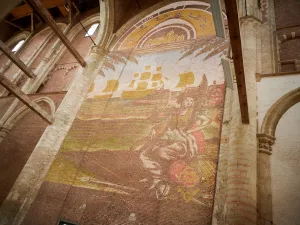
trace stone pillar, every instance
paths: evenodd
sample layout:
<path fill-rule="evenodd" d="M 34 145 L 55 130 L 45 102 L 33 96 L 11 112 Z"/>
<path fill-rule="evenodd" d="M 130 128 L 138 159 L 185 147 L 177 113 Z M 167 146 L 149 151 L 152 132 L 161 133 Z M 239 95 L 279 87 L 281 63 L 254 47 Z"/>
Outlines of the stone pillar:
<path fill-rule="evenodd" d="M 242 124 L 240 110 L 240 106 L 238 98 L 237 85 L 233 91 L 232 106 L 232 119 L 230 122 L 230 130 L 228 151 L 227 182 L 227 192 L 225 209 L 225 224 L 236 225 L 256 225 L 257 221 L 257 188 L 257 154 L 256 131 L 257 127 L 256 112 L 256 80 L 255 76 L 258 65 L 257 60 L 260 60 L 258 52 L 260 49 L 257 48 L 259 35 L 258 28 L 259 20 L 252 16 L 248 16 L 240 18 L 241 35 L 246 86 L 249 111 L 249 124 Z"/>
<path fill-rule="evenodd" d="M 226 88 L 224 107 L 223 119 L 222 126 L 220 146 L 219 155 L 217 175 L 215 192 L 214 201 L 214 207 L 213 212 L 212 225 L 223 225 L 225 221 L 225 208 L 227 192 L 227 172 L 226 168 L 228 167 L 228 150 L 230 130 L 231 112 L 232 90 L 228 88 Z"/>
<path fill-rule="evenodd" d="M 272 207 L 272 198 L 271 181 L 270 160 L 270 156 L 272 153 L 272 147 L 271 147 L 274 143 L 275 137 L 265 134 L 257 134 L 259 155 L 258 156 L 258 225 L 269 225 L 273 224 Z"/>
<path fill-rule="evenodd" d="M 77 71 L 76 77 L 68 92 L 57 110 L 55 114 L 55 120 L 53 124 L 47 127 L 15 183 L 6 199 L 0 209 L 0 225 L 20 225 L 36 196 L 43 181 L 70 127 L 89 89 L 97 74 L 97 70 L 103 63 L 108 52 L 104 48 L 97 46 L 92 46 L 90 54 L 86 59 L 87 66 Z"/>
<path fill-rule="evenodd" d="M 300 71 L 300 60 L 299 59 L 295 59 L 295 67 L 296 71 Z"/>

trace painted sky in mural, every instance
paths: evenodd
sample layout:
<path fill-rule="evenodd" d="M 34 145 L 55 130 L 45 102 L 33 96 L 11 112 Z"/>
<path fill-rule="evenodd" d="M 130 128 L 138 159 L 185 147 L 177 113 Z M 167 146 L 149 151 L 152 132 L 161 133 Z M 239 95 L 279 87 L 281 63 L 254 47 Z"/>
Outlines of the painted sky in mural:
<path fill-rule="evenodd" d="M 109 55 L 93 84 L 46 178 L 46 182 L 72 186 L 81 189 L 87 188 L 98 196 L 92 203 L 103 206 L 94 216 L 98 224 L 126 224 L 131 221 L 137 224 L 207 224 L 211 222 L 216 173 L 225 88 L 222 68 L 220 64 L 220 58 L 227 51 L 227 41 L 214 36 L 214 29 L 208 3 L 186 2 L 174 3 L 155 12 L 138 23 L 123 36 Z M 86 191 L 77 198 L 88 198 Z"/>

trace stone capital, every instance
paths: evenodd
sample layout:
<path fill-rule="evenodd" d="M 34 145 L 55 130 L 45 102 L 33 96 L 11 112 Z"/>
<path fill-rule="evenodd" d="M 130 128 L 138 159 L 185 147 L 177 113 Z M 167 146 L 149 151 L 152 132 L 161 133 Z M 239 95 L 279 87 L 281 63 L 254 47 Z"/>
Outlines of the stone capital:
<path fill-rule="evenodd" d="M 263 134 L 259 133 L 258 135 L 257 133 L 258 143 L 258 147 L 259 153 L 262 153 L 270 155 L 272 154 L 272 146 L 274 143 L 276 138 L 272 136 L 267 134 Z"/>
<path fill-rule="evenodd" d="M 91 53 L 97 54 L 103 57 L 105 57 L 109 52 L 107 49 L 101 46 L 95 46 L 95 45 L 91 47 Z"/>
<path fill-rule="evenodd" d="M 251 15 L 247 16 L 240 17 L 240 24 L 241 28 L 243 26 L 253 26 L 254 28 L 263 23 L 261 19 L 259 17 Z"/>
<path fill-rule="evenodd" d="M 260 82 L 261 80 L 261 74 L 260 73 L 256 73 L 255 75 L 256 79 L 256 82 Z"/>

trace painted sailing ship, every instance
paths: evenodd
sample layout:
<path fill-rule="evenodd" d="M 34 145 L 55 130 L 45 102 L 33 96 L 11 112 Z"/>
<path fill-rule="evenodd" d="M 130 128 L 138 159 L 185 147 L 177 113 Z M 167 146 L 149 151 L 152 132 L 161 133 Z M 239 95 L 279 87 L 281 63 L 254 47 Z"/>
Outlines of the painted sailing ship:
<path fill-rule="evenodd" d="M 156 72 L 150 72 L 151 66 L 145 66 L 145 70 L 141 73 L 134 73 L 133 78 L 130 83 L 127 89 L 122 92 L 122 94 L 121 98 L 124 99 L 133 99 L 142 98 L 156 91 L 157 90 L 162 89 L 164 84 L 163 80 L 168 78 L 163 77 L 162 73 L 161 72 L 162 67 L 158 66 L 155 71 Z"/>
<path fill-rule="evenodd" d="M 128 86 L 121 94 L 121 99 L 138 99 L 143 98 L 149 95 L 163 94 L 160 92 L 169 92 L 169 90 L 164 89 L 165 86 L 164 81 L 168 81 L 168 78 L 164 77 L 161 71 L 162 67 L 157 65 L 154 72 L 151 70 L 151 66 L 145 66 L 144 72 L 138 73 L 134 73 L 133 77 Z M 106 81 L 106 87 L 102 90 L 100 94 L 94 95 L 94 99 L 100 99 L 105 100 L 109 99 L 113 97 L 113 93 L 118 90 L 119 86 L 119 81 L 115 79 Z M 193 86 L 195 81 L 195 77 L 193 72 L 183 72 L 185 73 L 178 74 L 179 80 L 175 87 L 175 88 L 180 89 Z M 91 93 L 94 89 L 94 83 L 90 90 Z"/>
<path fill-rule="evenodd" d="M 105 100 L 110 99 L 112 97 L 113 93 L 114 92 L 118 89 L 119 85 L 119 81 L 115 79 L 111 79 L 113 80 L 107 80 L 106 86 L 102 91 L 100 95 L 96 95 L 95 94 L 94 99 L 98 99 Z"/>

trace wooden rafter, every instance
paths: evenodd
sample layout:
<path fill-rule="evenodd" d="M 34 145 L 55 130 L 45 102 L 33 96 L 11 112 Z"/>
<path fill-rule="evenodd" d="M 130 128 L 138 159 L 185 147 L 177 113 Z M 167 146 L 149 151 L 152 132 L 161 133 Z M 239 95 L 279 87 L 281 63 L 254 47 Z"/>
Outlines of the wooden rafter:
<path fill-rule="evenodd" d="M 233 61 L 235 70 L 237 85 L 240 107 L 242 123 L 249 124 L 249 118 L 248 105 L 246 87 L 244 68 L 242 50 L 241 40 L 240 33 L 239 20 L 236 0 L 225 0 L 225 4 L 228 22 L 229 32 L 231 45 L 232 49 Z"/>
<path fill-rule="evenodd" d="M 70 42 L 60 29 L 58 27 L 52 17 L 46 9 L 41 3 L 39 0 L 27 0 L 27 2 L 33 9 L 35 11 L 40 15 L 53 30 L 66 47 L 75 58 L 82 67 L 84 67 L 86 64 L 85 60 L 81 57 L 77 50 L 72 46 Z"/>
<path fill-rule="evenodd" d="M 35 78 L 36 76 L 19 58 L 12 52 L 11 51 L 1 40 L 0 43 L 0 50 L 14 63 L 22 70 L 25 74 L 26 75 L 31 78 Z"/>
<path fill-rule="evenodd" d="M 32 11 L 32 10 L 28 4 L 25 4 L 14 8 L 10 13 L 14 16 L 14 18 L 13 20 L 19 19 L 24 17 L 27 16 L 31 15 Z M 65 0 L 42 0 L 42 2 L 43 6 L 47 9 L 63 6 L 65 4 Z"/>
<path fill-rule="evenodd" d="M 8 90 L 22 102 L 33 111 L 40 117 L 45 121 L 50 124 L 52 124 L 54 120 L 54 119 L 49 113 L 45 111 L 36 103 L 30 100 L 30 98 L 19 89 L 21 88 L 19 88 L 8 80 L 3 74 L 0 74 L 0 83 L 2 86 Z"/>
<path fill-rule="evenodd" d="M 23 30 L 25 29 L 20 26 L 14 23 L 7 20 L 5 20 L 3 21 L 10 25 L 21 30 L 21 31 L 25 31 Z"/>

